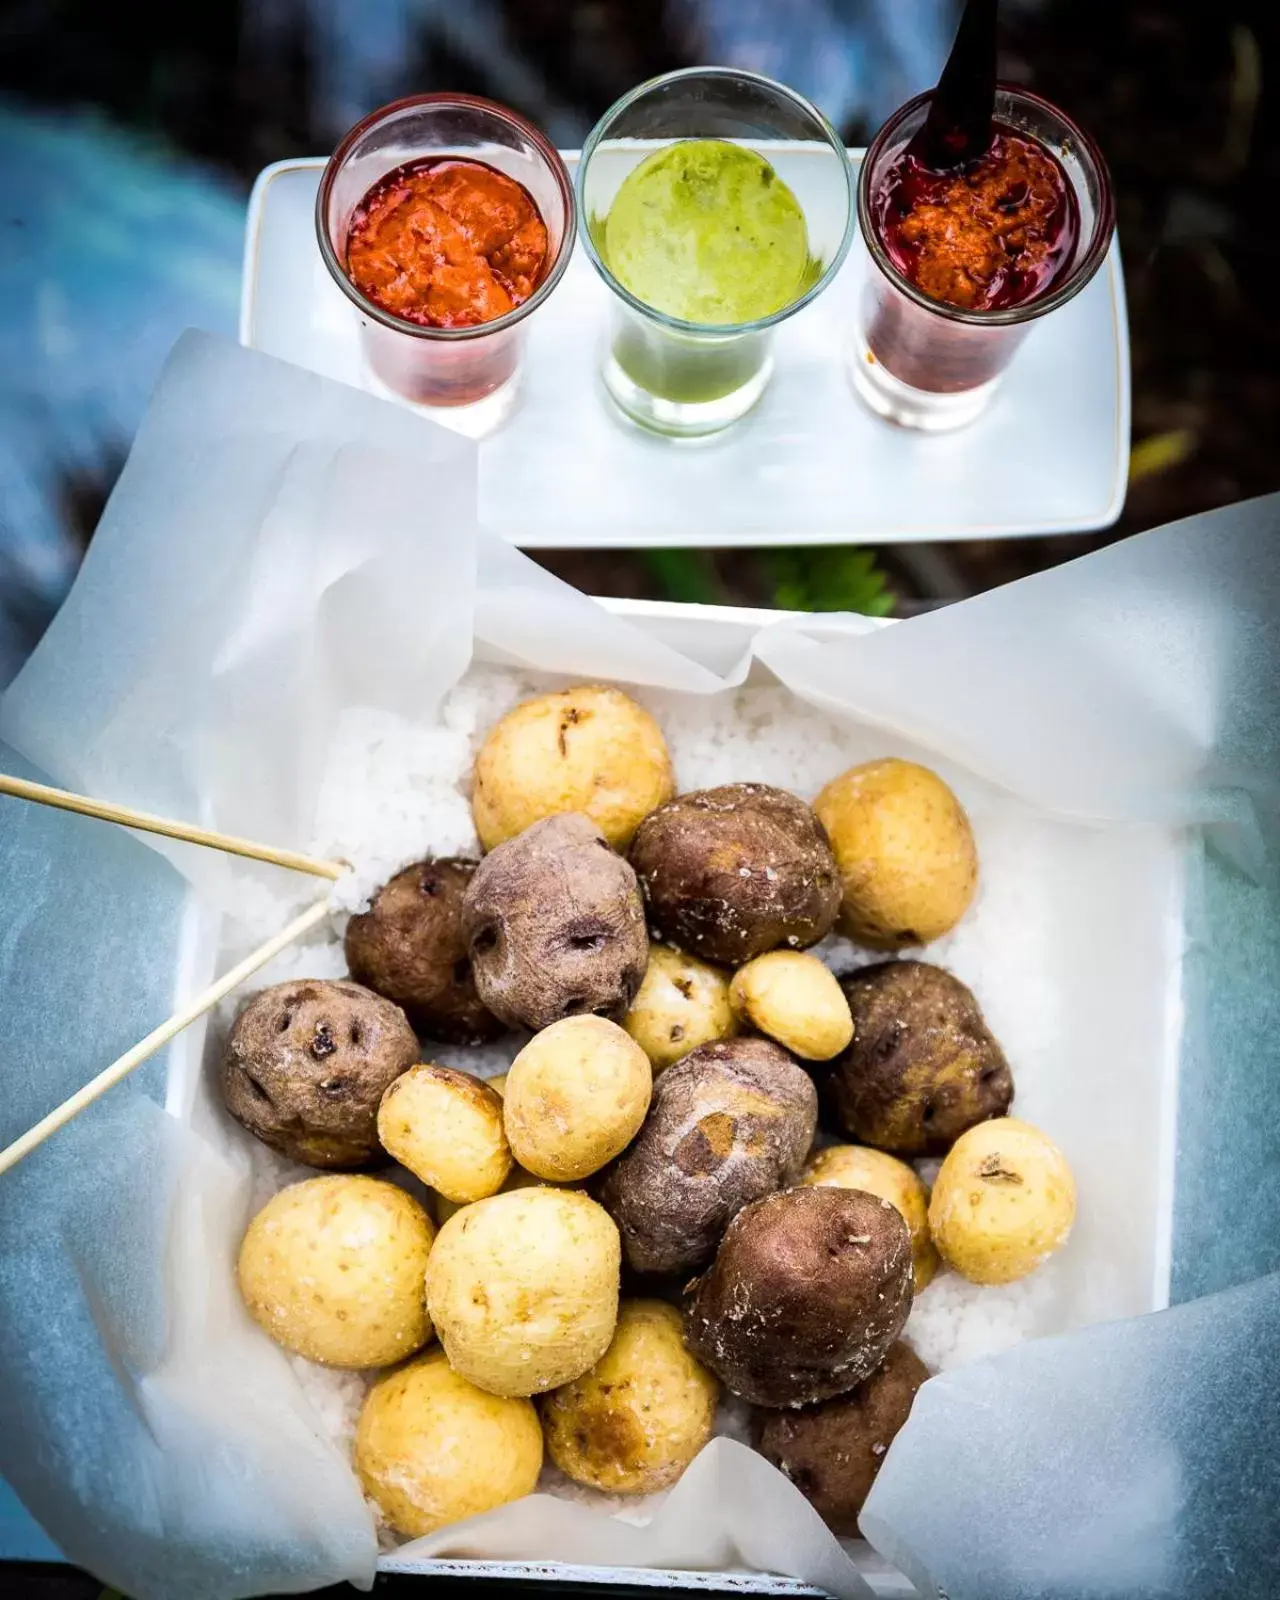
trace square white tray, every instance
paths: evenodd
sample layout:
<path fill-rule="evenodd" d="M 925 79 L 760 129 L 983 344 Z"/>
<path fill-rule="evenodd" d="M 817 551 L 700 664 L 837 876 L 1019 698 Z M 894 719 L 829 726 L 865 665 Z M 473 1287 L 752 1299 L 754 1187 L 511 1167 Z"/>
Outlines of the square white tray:
<path fill-rule="evenodd" d="M 608 315 L 608 291 L 578 248 L 559 287 L 529 323 L 520 404 L 505 425 L 480 445 L 480 505 L 484 521 L 522 547 L 726 546 L 936 540 L 1032 535 L 1106 527 L 1123 507 L 1129 451 L 1129 353 L 1123 282 L 1117 243 L 1094 279 L 1071 303 L 1032 329 L 988 413 L 961 433 L 928 437 L 896 428 L 870 415 L 854 397 L 846 372 L 850 324 L 861 272 L 857 243 L 826 294 L 778 328 L 775 376 L 762 402 L 742 424 L 718 439 L 690 446 L 654 439 L 616 419 L 603 396 L 595 373 Z M 241 343 L 359 387 L 383 393 L 363 368 L 354 309 L 330 279 L 315 244 L 313 210 L 323 158 L 277 162 L 260 173 L 249 203 L 240 320 Z M 782 177 L 797 159 L 772 152 Z"/>

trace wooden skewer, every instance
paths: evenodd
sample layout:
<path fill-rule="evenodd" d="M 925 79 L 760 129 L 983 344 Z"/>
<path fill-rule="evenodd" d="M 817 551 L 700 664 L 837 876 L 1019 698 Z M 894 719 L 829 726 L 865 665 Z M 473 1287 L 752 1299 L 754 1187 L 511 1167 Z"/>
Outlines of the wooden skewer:
<path fill-rule="evenodd" d="M 99 801 L 70 792 L 0 773 L 0 793 L 177 839 L 336 881 L 347 869 L 345 864 L 260 844 L 183 822 L 176 822 L 120 805 Z"/>
<path fill-rule="evenodd" d="M 0 1152 L 0 1175 L 7 1171 L 153 1054 L 296 939 L 323 920 L 330 910 L 328 898 L 311 906 L 286 927 L 172 1015 L 137 1044 Z"/>

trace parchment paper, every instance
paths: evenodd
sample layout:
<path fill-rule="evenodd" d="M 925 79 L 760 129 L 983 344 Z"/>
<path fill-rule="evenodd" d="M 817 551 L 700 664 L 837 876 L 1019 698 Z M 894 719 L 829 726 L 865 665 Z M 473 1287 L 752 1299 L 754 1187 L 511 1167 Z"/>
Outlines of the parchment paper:
<path fill-rule="evenodd" d="M 768 629 L 731 659 L 694 659 L 608 615 L 476 528 L 472 446 L 392 406 L 212 339 L 188 334 L 177 347 L 71 598 L 0 707 L 0 735 L 58 783 L 292 845 L 309 837 L 320 764 L 340 711 L 365 704 L 426 717 L 475 652 L 531 666 L 706 694 L 742 678 L 753 654 L 803 697 L 902 736 L 1048 811 L 1124 825 L 1185 827 L 1195 869 L 1181 1149 L 1190 1209 L 1178 1224 L 1201 1258 L 1222 1244 L 1227 1263 L 1199 1280 L 1213 1289 L 1280 1267 L 1272 1023 L 1280 648 L 1276 502 L 1261 502 L 1164 530 L 977 600 L 866 637 L 828 621 Z M 156 1063 L 5 1179 L 0 1191 L 0 1468 L 66 1552 L 140 1600 L 182 1595 L 214 1600 L 372 1577 L 375 1542 L 352 1475 L 319 1430 L 284 1360 L 241 1312 L 230 1275 L 246 1205 L 245 1161 L 158 1112 L 164 1063 Z M 889 1455 L 865 1521 L 881 1550 L 951 1598 L 1040 1593 L 1206 1595 L 1234 1564 L 1240 1594 L 1276 1540 L 1277 1456 L 1255 1419 L 1275 1392 L 1276 1319 L 1263 1284 L 1188 1309 L 1043 1343 L 933 1382 Z M 0 984 L 6 1033 L 0 1134 L 16 1133 L 133 1038 L 182 964 L 174 873 L 143 846 L 76 819 L 15 817 L 0 811 Z M 472 1555 L 783 1571 L 847 1597 L 866 1593 L 852 1565 L 793 1487 L 743 1447 L 716 1440 L 643 1531 L 557 1501 L 530 1500 L 440 1534 L 423 1548 Z M 215 905 L 242 866 L 173 845 L 164 852 Z M 1233 953 L 1233 1001 L 1214 1012 L 1216 951 Z M 1115 1127 L 1115 1159 L 1152 1142 L 1151 1129 Z M 1130 1462 L 1144 1462 L 1140 1491 L 1116 1494 Z M 962 1494 L 963 1479 L 948 1463 L 969 1463 L 981 1497 Z M 1035 1537 L 1048 1523 L 1075 1530 L 1068 1544 Z M 1132 1448 L 1098 1452 L 1102 1429 Z"/>

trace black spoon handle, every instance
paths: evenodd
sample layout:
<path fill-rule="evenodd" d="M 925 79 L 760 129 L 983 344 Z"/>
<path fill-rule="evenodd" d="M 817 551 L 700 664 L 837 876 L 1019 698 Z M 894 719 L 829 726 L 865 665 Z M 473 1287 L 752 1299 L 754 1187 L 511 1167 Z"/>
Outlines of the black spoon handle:
<path fill-rule="evenodd" d="M 996 29 L 998 0 L 967 0 L 950 54 L 935 91 L 925 123 L 912 142 L 913 153 L 928 167 L 947 169 L 973 160 L 985 153 L 991 145 L 996 76 Z"/>

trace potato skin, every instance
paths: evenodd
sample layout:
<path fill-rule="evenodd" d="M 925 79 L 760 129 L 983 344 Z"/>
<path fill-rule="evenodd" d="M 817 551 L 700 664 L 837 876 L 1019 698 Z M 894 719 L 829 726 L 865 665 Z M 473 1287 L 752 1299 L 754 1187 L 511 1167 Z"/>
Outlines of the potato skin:
<path fill-rule="evenodd" d="M 877 1369 L 904 1326 L 912 1304 L 911 1239 L 904 1219 L 890 1203 L 857 1190 L 803 1186 L 767 1196 L 743 1208 L 728 1227 L 712 1266 L 685 1292 L 685 1336 L 687 1345 L 733 1393 L 759 1406 L 799 1407 L 847 1392 Z"/>
<path fill-rule="evenodd" d="M 726 1226 L 743 1205 L 796 1179 L 809 1148 L 816 1124 L 817 1098 L 811 1080 L 779 1047 L 764 1039 L 740 1038 L 706 1043 L 663 1072 L 655 1085 L 649 1113 L 635 1142 L 606 1172 L 599 1188 L 601 1202 L 618 1224 L 628 1266 L 641 1273 L 688 1273 L 709 1261 Z"/>
<path fill-rule="evenodd" d="M 276 985 L 257 994 L 241 1012 L 233 1028 L 221 1063 L 220 1088 L 228 1112 L 257 1139 L 292 1160 L 321 1169 L 346 1170 L 366 1167 L 383 1159 L 376 1128 L 378 1105 L 387 1086 L 419 1059 L 419 1043 L 403 1012 L 391 1002 L 356 983 L 305 978 Z"/>
<path fill-rule="evenodd" d="M 451 1370 L 442 1351 L 434 1351 L 380 1379 L 367 1395 L 358 1421 L 354 1445 L 354 1465 L 364 1491 L 375 1501 L 389 1525 L 398 1533 L 414 1538 L 534 1492 L 542 1463 L 543 1442 L 535 1410 L 528 1400 L 496 1397 L 482 1391 Z"/>
<path fill-rule="evenodd" d="M 742 783 L 685 794 L 656 810 L 640 824 L 630 850 L 653 924 L 665 938 L 706 961 L 735 967 L 778 946 L 807 947 L 825 936 L 834 924 L 841 897 L 841 879 L 825 832 L 812 809 L 790 793 L 764 784 Z"/>
<path fill-rule="evenodd" d="M 961 1275 L 978 1284 L 1006 1284 L 1029 1274 L 1067 1241 L 1074 1219 L 1076 1200 L 1074 1178 L 1062 1152 L 1044 1133 L 1017 1118 L 1002 1118 L 977 1125 L 958 1140 L 939 1171 L 930 1204 L 929 1221 L 939 1252 Z"/>
<path fill-rule="evenodd" d="M 927 943 L 949 931 L 965 913 L 976 889 L 978 866 L 976 847 L 967 814 L 950 788 L 930 769 L 893 757 L 853 767 L 826 785 L 813 805 L 831 840 L 843 882 L 839 930 L 867 948 L 889 950 Z"/>
<path fill-rule="evenodd" d="M 642 900 L 633 871 L 584 815 L 567 814 L 550 817 L 496 848 L 479 865 L 465 894 L 464 920 L 477 989 L 484 1004 L 504 1022 L 539 1030 L 567 1016 L 589 1013 L 620 1021 L 640 986 L 649 954 Z"/>
<path fill-rule="evenodd" d="M 854 1038 L 848 1050 L 833 1062 L 824 1082 L 824 1096 L 841 1131 L 855 1141 L 907 1157 L 944 1154 L 964 1131 L 985 1119 L 1004 1115 L 1013 1099 L 1013 1082 L 1006 1058 L 987 1027 L 974 995 L 961 981 L 940 967 L 913 960 L 898 960 L 862 968 L 846 977 L 842 984 L 854 1021 Z"/>
<path fill-rule="evenodd" d="M 711 1436 L 718 1394 L 716 1381 L 684 1348 L 680 1314 L 666 1302 L 640 1299 L 621 1303 L 616 1333 L 605 1355 L 587 1374 L 545 1396 L 539 1403 L 548 1453 L 557 1467 L 573 1480 L 608 1494 L 652 1494 L 673 1484 Z"/>
<path fill-rule="evenodd" d="M 651 942 L 647 968 L 638 993 L 623 1020 L 623 1026 L 647 1054 L 655 1076 L 695 1048 L 714 1039 L 731 1037 L 739 1031 L 729 1000 L 729 977 L 719 969 L 668 945 Z"/>
<path fill-rule="evenodd" d="M 498 1192 L 511 1170 L 512 1157 L 503 1126 L 503 1098 L 481 1080 L 449 1067 L 426 1063 L 412 1068 L 392 1083 L 384 1093 L 378 1115 L 378 1134 L 386 1151 L 424 1183 L 452 1202 L 468 1203 Z"/>
<path fill-rule="evenodd" d="M 730 987 L 730 998 L 736 1018 L 772 1038 L 802 1060 L 826 1061 L 840 1053 L 851 1041 L 854 1028 L 847 1001 L 834 974 L 814 955 L 790 950 L 775 950 L 755 958 L 736 972 Z"/>
<path fill-rule="evenodd" d="M 930 1283 L 938 1270 L 939 1260 L 928 1226 L 928 1193 L 922 1180 L 910 1166 L 887 1153 L 862 1146 L 834 1145 L 813 1153 L 799 1181 L 803 1186 L 828 1186 L 857 1189 L 890 1201 L 903 1217 L 911 1233 L 914 1291 L 917 1295 Z"/>
<path fill-rule="evenodd" d="M 501 1037 L 505 1026 L 483 1006 L 476 991 L 463 925 L 463 898 L 477 863 L 455 858 L 425 859 L 396 874 L 377 893 L 368 912 L 351 917 L 345 937 L 345 955 L 352 978 L 400 1006 L 417 1032 L 433 1040 L 460 1045 L 476 1045 Z"/>
<path fill-rule="evenodd" d="M 528 1397 L 580 1377 L 602 1357 L 614 1333 L 619 1293 L 620 1251 L 617 1230 L 605 1211 L 585 1194 L 565 1188 L 520 1188 L 476 1202 L 456 1213 L 441 1229 L 426 1272 L 426 1298 L 431 1317 L 453 1369 L 491 1394 Z"/>
<path fill-rule="evenodd" d="M 910 1348 L 901 1342 L 893 1344 L 882 1366 L 850 1392 L 812 1407 L 788 1411 L 760 1409 L 753 1417 L 755 1448 L 793 1482 L 838 1537 L 857 1537 L 858 1518 L 890 1444 L 907 1419 L 916 1394 L 931 1374 Z"/>
<path fill-rule="evenodd" d="M 616 849 L 625 849 L 642 818 L 673 795 L 674 780 L 665 740 L 655 718 L 622 691 L 610 686 L 584 685 L 526 701 L 502 718 L 490 732 L 476 759 L 472 806 L 478 835 L 487 852 L 548 816 L 571 811 L 589 816 Z"/>
<path fill-rule="evenodd" d="M 503 1105 L 506 1133 L 517 1162 L 535 1177 L 569 1183 L 592 1174 L 625 1149 L 642 1124 L 652 1096 L 652 1070 L 643 1051 L 618 1024 L 595 1016 L 576 1016 L 563 1019 L 537 1034 L 516 1057 L 508 1073 Z"/>
<path fill-rule="evenodd" d="M 267 1334 L 285 1348 L 324 1365 L 354 1369 L 388 1365 L 414 1353 L 433 1336 L 422 1283 L 436 1231 L 422 1206 L 395 1185 L 368 1176 L 332 1175 L 303 1181 L 281 1190 L 253 1218 L 242 1242 L 238 1263 L 238 1282 L 246 1308 Z"/>

